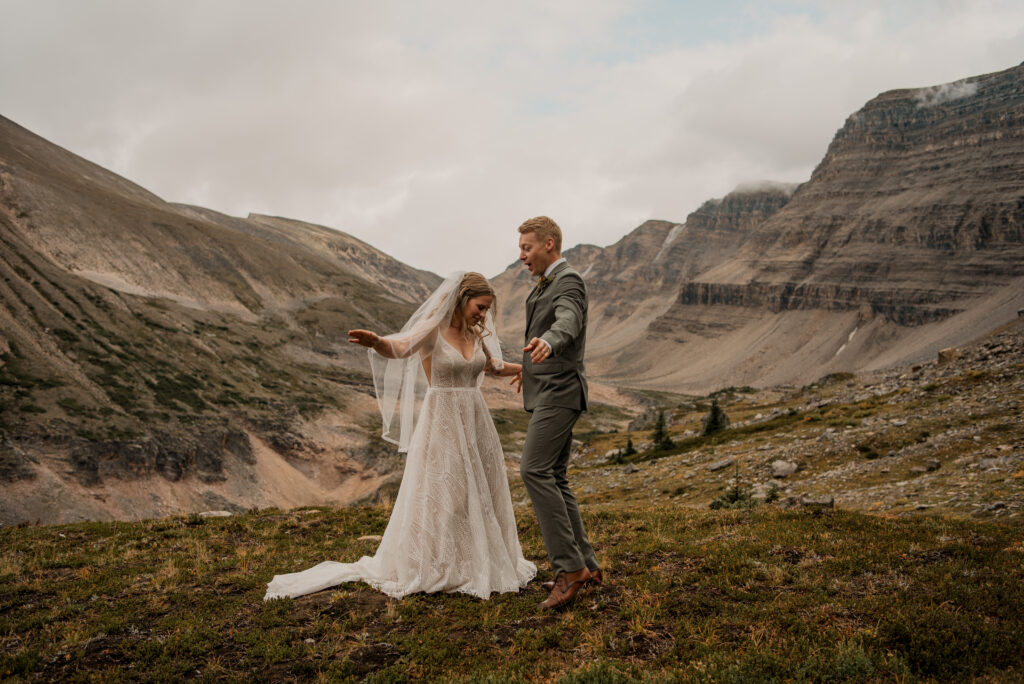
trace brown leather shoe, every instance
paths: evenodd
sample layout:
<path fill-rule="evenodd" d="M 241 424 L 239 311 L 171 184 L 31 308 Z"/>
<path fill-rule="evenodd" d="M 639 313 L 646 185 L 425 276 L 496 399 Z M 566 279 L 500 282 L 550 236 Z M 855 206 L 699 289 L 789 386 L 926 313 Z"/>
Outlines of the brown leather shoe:
<path fill-rule="evenodd" d="M 589 585 L 600 586 L 603 582 L 603 575 L 601 569 L 599 568 L 591 570 L 591 578 L 585 582 L 585 586 L 591 586 Z M 541 586 L 549 593 L 552 591 L 555 585 L 555 581 L 544 581 Z"/>
<path fill-rule="evenodd" d="M 541 609 L 555 609 L 565 607 L 571 603 L 579 591 L 592 577 L 590 572 L 586 567 L 573 573 L 558 573 L 554 582 L 554 586 L 547 599 L 540 604 Z"/>

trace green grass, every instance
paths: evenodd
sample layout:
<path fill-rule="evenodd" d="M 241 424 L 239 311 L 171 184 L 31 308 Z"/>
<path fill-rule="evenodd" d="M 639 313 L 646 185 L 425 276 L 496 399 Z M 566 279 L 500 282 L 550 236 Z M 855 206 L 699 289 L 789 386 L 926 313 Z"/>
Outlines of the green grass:
<path fill-rule="evenodd" d="M 583 511 L 606 572 L 606 586 L 586 591 L 568 611 L 544 615 L 535 608 L 544 595 L 536 580 L 522 591 L 482 601 L 462 595 L 414 595 L 397 602 L 361 584 L 349 584 L 295 600 L 262 601 L 265 584 L 273 574 L 303 569 L 325 559 L 354 560 L 375 550 L 358 536 L 382 533 L 390 511 L 385 505 L 342 509 L 271 510 L 223 519 L 181 517 L 135 523 L 85 523 L 51 527 L 25 526 L 0 529 L 0 678 L 16 681 L 310 680 L 325 681 L 705 681 L 1018 681 L 1024 674 L 1024 653 L 1018 639 L 1024 627 L 1024 528 L 1011 525 L 938 518 L 889 518 L 842 512 L 816 515 L 761 507 L 751 511 L 701 511 L 645 506 L 589 506 Z M 524 553 L 544 567 L 542 542 L 531 510 L 517 511 Z"/>

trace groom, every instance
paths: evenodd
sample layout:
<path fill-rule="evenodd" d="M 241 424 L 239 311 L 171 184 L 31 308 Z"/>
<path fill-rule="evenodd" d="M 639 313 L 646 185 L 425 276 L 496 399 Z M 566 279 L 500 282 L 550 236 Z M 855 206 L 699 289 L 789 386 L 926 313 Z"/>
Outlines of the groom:
<path fill-rule="evenodd" d="M 581 412 L 587 408 L 587 385 L 583 366 L 588 308 L 586 287 L 581 277 L 561 256 L 562 231 L 552 219 L 543 216 L 527 220 L 520 227 L 520 259 L 539 282 L 526 300 L 526 329 L 522 376 L 522 387 L 525 410 L 531 413 L 521 463 L 521 475 L 534 507 L 555 578 L 545 585 L 551 593 L 540 606 L 545 609 L 559 608 L 570 603 L 582 587 L 590 583 L 601 584 L 603 577 L 580 516 L 577 502 L 569 487 L 566 476 L 572 441 L 572 430 Z"/>

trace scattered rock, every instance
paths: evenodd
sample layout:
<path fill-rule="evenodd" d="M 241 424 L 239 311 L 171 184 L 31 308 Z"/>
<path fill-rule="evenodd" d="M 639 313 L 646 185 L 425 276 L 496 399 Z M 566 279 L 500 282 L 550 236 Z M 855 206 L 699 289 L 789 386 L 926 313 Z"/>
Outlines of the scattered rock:
<path fill-rule="evenodd" d="M 931 472 L 937 470 L 941 467 L 941 462 L 936 459 L 929 459 L 925 462 L 925 466 L 928 472 Z"/>
<path fill-rule="evenodd" d="M 358 538 L 357 541 L 361 541 L 374 542 L 378 543 L 382 540 L 382 536 L 378 535 L 365 535 Z"/>
<path fill-rule="evenodd" d="M 834 510 L 835 506 L 835 501 L 833 496 L 829 495 L 813 497 L 803 497 L 800 502 L 802 507 L 813 510 Z"/>
<path fill-rule="evenodd" d="M 626 465 L 623 469 L 623 473 L 630 474 L 635 473 L 639 471 L 639 468 L 635 464 L 631 463 Z"/>
<path fill-rule="evenodd" d="M 725 458 L 709 465 L 707 469 L 711 472 L 715 472 L 731 466 L 734 464 L 734 459 L 730 458 Z"/>
<path fill-rule="evenodd" d="M 224 510 L 214 510 L 212 511 L 205 511 L 198 514 L 201 518 L 224 517 L 229 517 L 233 514 L 231 512 Z"/>
<path fill-rule="evenodd" d="M 781 460 L 776 460 L 771 465 L 772 473 L 772 477 L 777 478 L 785 478 L 795 473 L 798 469 L 798 465 L 794 462 Z"/>
<path fill-rule="evenodd" d="M 937 360 L 939 364 L 945 364 L 960 359 L 962 355 L 961 350 L 955 347 L 949 347 L 939 351 L 938 354 Z"/>

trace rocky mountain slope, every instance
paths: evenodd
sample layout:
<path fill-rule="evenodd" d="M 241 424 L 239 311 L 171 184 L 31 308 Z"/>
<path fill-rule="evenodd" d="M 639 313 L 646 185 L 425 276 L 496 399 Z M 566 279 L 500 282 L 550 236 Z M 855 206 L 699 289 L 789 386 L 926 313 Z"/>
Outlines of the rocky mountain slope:
<path fill-rule="evenodd" d="M 886 371 L 832 375 L 804 387 L 732 388 L 707 397 L 679 397 L 662 405 L 675 447 L 656 452 L 649 419 L 630 434 L 614 433 L 583 435 L 574 457 L 571 475 L 583 504 L 611 501 L 659 502 L 664 506 L 690 506 L 703 509 L 735 486 L 755 503 L 773 499 L 780 506 L 799 506 L 805 502 L 832 502 L 828 507 L 887 514 L 931 514 L 1019 519 L 1024 513 L 1024 423 L 1019 419 L 1024 402 L 1024 320 L 1023 316 L 1000 329 L 925 362 Z M 721 432 L 701 437 L 701 425 L 714 398 L 730 417 L 732 426 Z M 620 457 L 628 438 L 640 453 Z M 518 483 L 516 494 L 526 495 Z"/>
<path fill-rule="evenodd" d="M 1024 304 L 1024 74 L 1023 66 L 949 85 L 881 94 L 847 120 L 809 180 L 796 188 L 746 188 L 703 206 L 679 225 L 648 221 L 614 246 L 567 255 L 586 276 L 592 295 L 592 340 L 588 361 L 594 375 L 611 383 L 699 393 L 730 385 L 806 383 L 831 372 L 867 370 L 915 362 L 1011 319 Z M 521 300 L 528 285 L 518 264 L 497 278 L 511 299 Z M 504 309 L 503 333 L 510 342 L 519 340 L 521 312 Z"/>
<path fill-rule="evenodd" d="M 0 118 L 0 492 L 0 522 L 150 516 L 180 511 L 351 500 L 375 489 L 394 467 L 394 460 L 372 435 L 376 408 L 366 371 L 365 352 L 346 343 L 345 330 L 359 325 L 397 328 L 440 278 L 410 268 L 342 232 L 262 215 L 240 220 L 200 208 L 168 204 L 141 188 Z"/>

